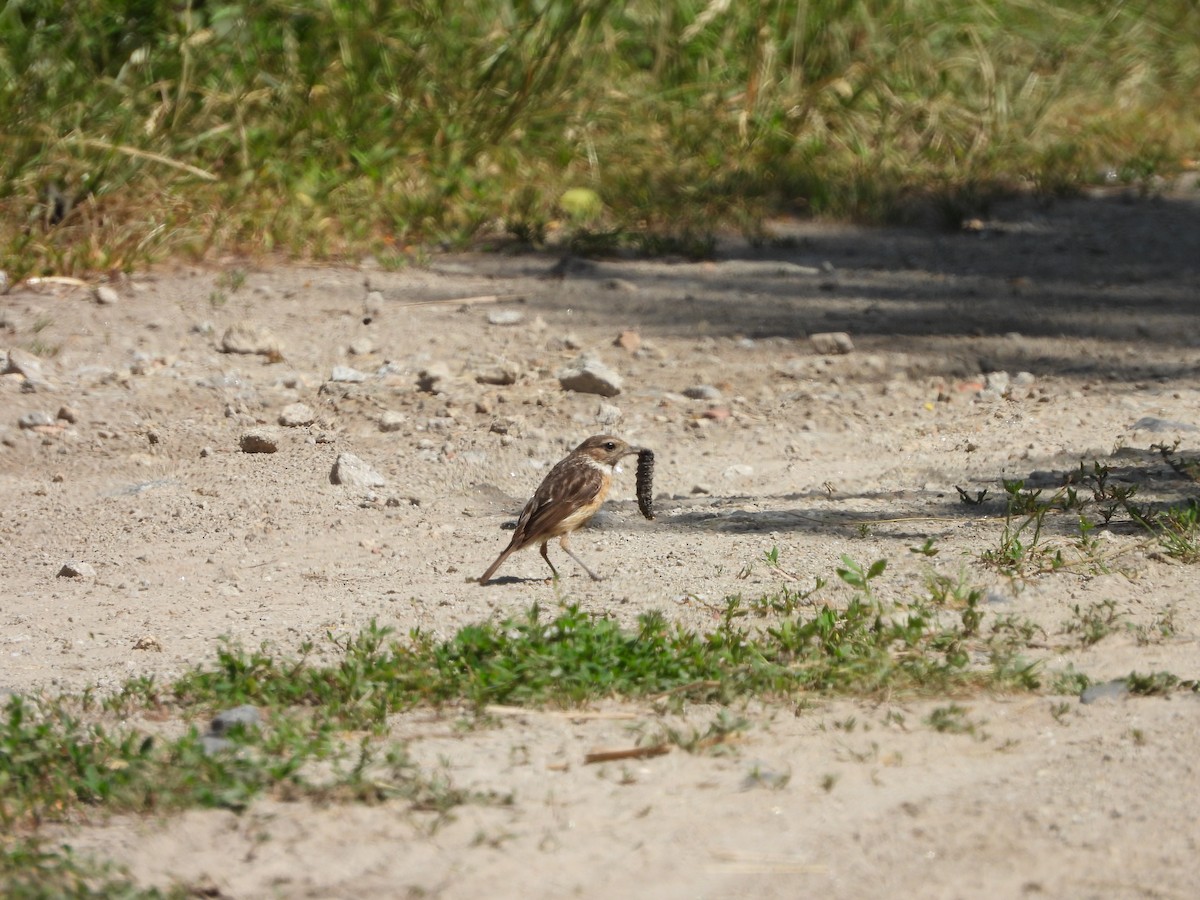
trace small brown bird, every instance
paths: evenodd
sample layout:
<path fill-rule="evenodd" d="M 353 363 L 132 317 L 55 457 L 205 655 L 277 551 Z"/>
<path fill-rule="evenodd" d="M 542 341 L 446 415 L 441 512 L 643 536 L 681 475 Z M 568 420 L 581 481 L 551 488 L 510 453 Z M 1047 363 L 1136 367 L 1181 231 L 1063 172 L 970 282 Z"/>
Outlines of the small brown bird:
<path fill-rule="evenodd" d="M 551 469 L 521 513 L 510 543 L 480 578 L 480 584 L 486 583 L 511 554 L 539 542 L 540 552 L 557 579 L 558 573 L 548 555 L 547 544 L 552 538 L 559 537 L 561 548 L 576 561 L 593 580 L 600 580 L 571 549 L 568 542 L 569 534 L 584 525 L 600 509 L 610 490 L 613 475 L 621 459 L 638 453 L 638 449 L 615 437 L 607 435 L 597 435 L 588 438 Z"/>

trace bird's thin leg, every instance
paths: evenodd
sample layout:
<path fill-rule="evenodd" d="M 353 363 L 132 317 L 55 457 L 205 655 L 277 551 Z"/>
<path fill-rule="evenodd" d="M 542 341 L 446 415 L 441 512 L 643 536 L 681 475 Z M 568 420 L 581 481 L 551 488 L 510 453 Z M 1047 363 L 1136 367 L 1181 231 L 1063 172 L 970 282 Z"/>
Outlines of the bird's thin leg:
<path fill-rule="evenodd" d="M 568 539 L 568 535 L 563 535 L 560 540 L 560 547 L 590 576 L 593 581 L 600 581 L 603 579 L 593 572 L 572 550 L 569 545 Z"/>
<path fill-rule="evenodd" d="M 553 574 L 553 577 L 556 581 L 559 577 L 559 574 L 550 559 L 548 553 L 548 541 L 543 541 L 540 548 L 541 555 L 545 560 L 547 564 L 550 568 Z"/>

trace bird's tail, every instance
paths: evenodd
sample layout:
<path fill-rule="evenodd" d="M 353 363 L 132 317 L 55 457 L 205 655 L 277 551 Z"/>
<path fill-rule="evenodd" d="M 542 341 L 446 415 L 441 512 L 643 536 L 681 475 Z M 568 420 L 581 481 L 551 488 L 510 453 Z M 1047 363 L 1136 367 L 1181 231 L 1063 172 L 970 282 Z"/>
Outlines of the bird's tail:
<path fill-rule="evenodd" d="M 512 546 L 505 549 L 489 567 L 479 579 L 480 584 L 486 584 L 513 551 Z"/>

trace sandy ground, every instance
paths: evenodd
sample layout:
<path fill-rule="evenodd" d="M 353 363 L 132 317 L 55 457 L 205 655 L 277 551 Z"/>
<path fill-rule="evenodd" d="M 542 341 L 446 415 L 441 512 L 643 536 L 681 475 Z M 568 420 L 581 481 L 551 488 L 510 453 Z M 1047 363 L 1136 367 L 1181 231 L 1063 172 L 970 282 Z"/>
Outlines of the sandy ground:
<path fill-rule="evenodd" d="M 1096 680 L 1162 670 L 1197 678 L 1197 571 L 1151 551 L 1128 521 L 1100 533 L 1110 572 L 1066 571 L 1014 583 L 977 563 L 1001 538 L 1000 502 L 965 507 L 955 487 L 999 495 L 1002 477 L 1050 486 L 1096 460 L 1149 501 L 1177 502 L 1197 492 L 1149 449 L 1160 441 L 1197 447 L 1200 352 L 1200 203 L 1194 194 L 1145 200 L 1116 196 L 1043 205 L 1014 201 L 963 233 L 777 223 L 778 247 L 723 246 L 719 262 L 583 261 L 510 254 L 438 256 L 411 269 L 226 266 L 167 269 L 114 282 L 115 304 L 68 284 L 19 285 L 0 301 L 0 348 L 37 352 L 44 381 L 33 392 L 20 374 L 0 377 L 0 691 L 112 689 L 134 674 L 169 676 L 210 660 L 221 637 L 285 650 L 375 621 L 447 635 L 464 624 L 568 601 L 627 622 L 654 608 L 695 628 L 710 628 L 726 595 L 760 596 L 783 581 L 762 559 L 771 548 L 802 586 L 826 577 L 821 600 L 837 604 L 850 595 L 832 574 L 842 555 L 890 561 L 877 593 L 886 600 L 918 595 L 931 569 L 987 587 L 989 613 L 1036 620 L 1047 672 L 1071 665 Z M 75 848 L 123 863 L 141 884 L 186 884 L 222 897 L 1192 897 L 1197 885 L 1200 701 L 1184 693 L 1088 704 L 1049 695 L 965 699 L 974 734 L 938 733 L 923 720 L 941 701 L 819 701 L 731 710 L 750 724 L 731 748 L 604 765 L 583 765 L 588 750 L 632 746 L 640 733 L 680 721 L 652 704 L 504 713 L 493 727 L 459 729 L 454 712 L 397 716 L 394 731 L 422 764 L 464 786 L 513 796 L 508 806 L 466 805 L 439 827 L 398 803 L 372 807 L 260 802 L 243 814 L 204 810 L 161 821 L 115 818 L 63 834 Z M 535 551 L 513 556 L 490 587 L 471 583 L 506 543 L 510 523 L 548 467 L 584 437 L 604 430 L 657 450 L 657 521 L 637 515 L 630 465 L 601 516 L 572 543 L 605 580 L 595 584 L 553 548 L 563 579 L 550 585 Z M 622 393 L 610 398 L 562 390 L 556 373 L 587 351 L 621 376 Z M 1076 608 L 1107 601 L 1121 613 L 1116 632 L 1087 649 L 1069 628 Z M 331 484 L 330 469 L 341 452 L 356 454 L 387 481 L 370 489 Z M 259 331 L 268 355 L 221 353 L 222 336 L 243 323 Z M 274 428 L 278 453 L 242 453 L 238 441 L 253 426 Z M 855 352 L 823 356 L 808 336 L 846 330 Z M 312 425 L 279 426 L 281 412 L 298 401 L 312 410 Z M 720 710 L 691 707 L 685 720 L 703 731 Z M 934 560 L 908 552 L 930 536 L 942 550 Z M 364 373 L 362 382 L 329 382 L 338 365 Z M 94 575 L 59 577 L 67 560 L 91 565 Z M 994 372 L 1008 373 L 1010 391 L 982 390 Z M 1059 520 L 1049 538 L 1067 544 L 1071 523 Z M 22 417 L 41 412 L 54 424 L 20 427 Z M 636 331 L 640 347 L 614 345 L 623 331 Z"/>

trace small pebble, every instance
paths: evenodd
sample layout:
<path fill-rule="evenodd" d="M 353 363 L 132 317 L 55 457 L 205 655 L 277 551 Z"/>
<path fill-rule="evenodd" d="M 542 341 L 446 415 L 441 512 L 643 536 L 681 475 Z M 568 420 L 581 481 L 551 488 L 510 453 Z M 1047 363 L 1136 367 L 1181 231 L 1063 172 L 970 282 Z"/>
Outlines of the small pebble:
<path fill-rule="evenodd" d="M 618 395 L 622 389 L 622 381 L 620 376 L 596 358 L 584 355 L 558 373 L 559 382 L 564 390 L 610 397 Z"/>
<path fill-rule="evenodd" d="M 107 285 L 100 285 L 94 288 L 93 294 L 96 302 L 101 305 L 114 305 L 118 303 L 120 298 L 116 290 Z"/>
<path fill-rule="evenodd" d="M 720 400 L 722 396 L 721 391 L 712 385 L 708 384 L 702 384 L 685 388 L 682 394 L 690 399 L 713 401 Z"/>
<path fill-rule="evenodd" d="M 281 426 L 290 427 L 299 427 L 311 425 L 315 420 L 315 412 L 304 403 L 294 403 L 287 406 L 281 411 L 278 421 Z"/>
<path fill-rule="evenodd" d="M 267 428 L 257 428 L 244 432 L 240 439 L 239 446 L 244 453 L 275 453 L 279 448 L 280 434 L 273 429 Z"/>
<path fill-rule="evenodd" d="M 844 355 L 853 352 L 854 346 L 849 334 L 845 332 L 830 332 L 828 333 L 817 333 L 810 335 L 810 341 L 817 353 L 824 355 Z"/>
<path fill-rule="evenodd" d="M 18 420 L 19 427 L 23 429 L 34 429 L 44 427 L 53 427 L 56 423 L 55 418 L 48 413 L 41 411 L 34 411 L 21 416 Z"/>
<path fill-rule="evenodd" d="M 93 566 L 85 562 L 71 560 L 64 563 L 57 573 L 58 577 L 81 578 L 90 578 L 95 577 L 96 572 Z"/>
<path fill-rule="evenodd" d="M 389 410 L 383 412 L 378 419 L 379 427 L 382 432 L 394 432 L 402 430 L 406 425 L 408 421 L 408 416 L 399 412 Z"/>
<path fill-rule="evenodd" d="M 488 323 L 495 326 L 513 326 L 519 324 L 524 321 L 525 315 L 522 311 L 511 309 L 497 309 L 489 311 L 487 318 Z"/>
<path fill-rule="evenodd" d="M 333 367 L 330 379 L 332 382 L 343 383 L 360 383 L 366 381 L 367 377 L 366 373 L 351 367 L 338 365 Z"/>
<path fill-rule="evenodd" d="M 1103 683 L 1091 685 L 1080 693 L 1080 702 L 1086 705 L 1090 705 L 1102 701 L 1112 701 L 1126 699 L 1130 694 L 1128 683 L 1123 679 L 1117 679 Z"/>
<path fill-rule="evenodd" d="M 371 488 L 385 486 L 387 482 L 381 475 L 355 454 L 344 452 L 338 455 L 330 474 L 331 483 L 356 488 Z"/>

